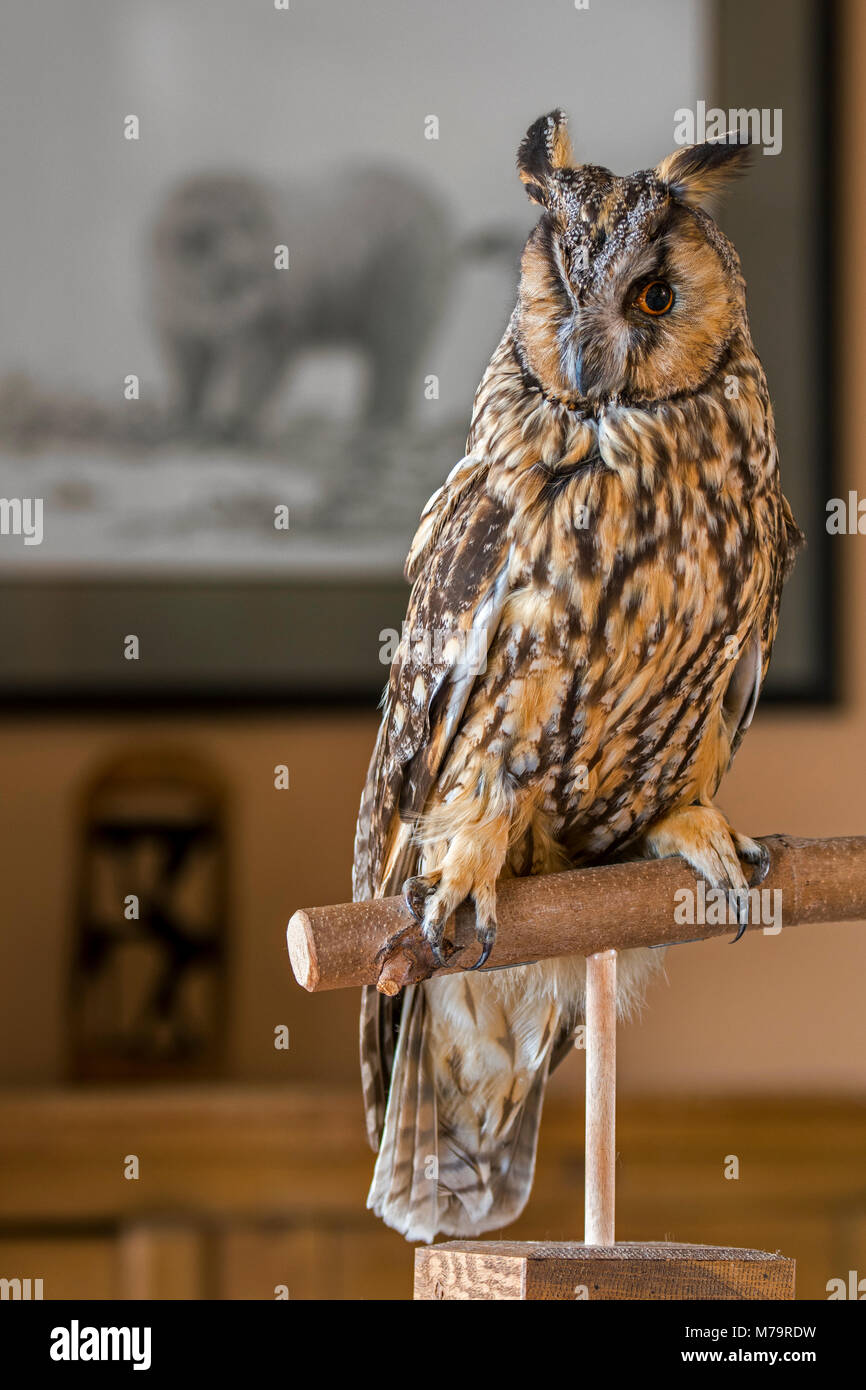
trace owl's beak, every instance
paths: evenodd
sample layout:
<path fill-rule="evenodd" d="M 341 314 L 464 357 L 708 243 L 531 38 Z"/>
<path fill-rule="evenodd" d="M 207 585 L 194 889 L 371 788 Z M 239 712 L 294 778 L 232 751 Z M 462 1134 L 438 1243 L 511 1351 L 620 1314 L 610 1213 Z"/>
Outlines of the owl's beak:
<path fill-rule="evenodd" d="M 583 385 L 584 377 L 584 353 L 582 344 L 578 343 L 577 350 L 574 359 L 574 382 L 577 392 L 582 395 L 585 394 Z"/>
<path fill-rule="evenodd" d="M 603 376 L 600 366 L 597 353 L 593 354 L 588 348 L 585 337 L 579 337 L 573 359 L 572 367 L 575 387 L 578 393 L 583 396 L 598 394 L 603 385 Z"/>

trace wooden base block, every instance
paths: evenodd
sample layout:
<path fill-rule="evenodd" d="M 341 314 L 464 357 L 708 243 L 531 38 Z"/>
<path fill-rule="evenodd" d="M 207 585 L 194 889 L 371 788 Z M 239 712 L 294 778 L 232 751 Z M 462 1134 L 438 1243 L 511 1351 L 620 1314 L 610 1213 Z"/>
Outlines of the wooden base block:
<path fill-rule="evenodd" d="M 415 1300 L 515 1300 L 570 1301 L 586 1299 L 609 1300 L 686 1300 L 691 1299 L 762 1300 L 794 1298 L 795 1261 L 778 1254 L 749 1249 L 667 1243 L 625 1243 L 607 1247 L 568 1243 L 485 1241 L 455 1241 L 415 1249 Z"/>

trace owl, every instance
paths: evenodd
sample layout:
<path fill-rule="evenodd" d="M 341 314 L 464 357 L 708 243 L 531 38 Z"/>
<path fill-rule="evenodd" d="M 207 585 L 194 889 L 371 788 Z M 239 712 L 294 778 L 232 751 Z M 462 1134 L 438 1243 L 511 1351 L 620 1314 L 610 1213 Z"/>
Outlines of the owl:
<path fill-rule="evenodd" d="M 478 954 L 473 970 L 407 987 L 396 1002 L 366 990 L 361 1015 L 362 1078 L 371 1143 L 379 1151 L 367 1205 L 410 1240 L 475 1236 L 514 1220 L 529 1198 L 546 1080 L 571 1046 L 585 1005 L 585 960 L 571 956 L 496 970 L 496 899 L 499 879 L 625 858 L 679 855 L 713 887 L 740 891 L 766 874 L 766 852 L 731 825 L 712 800 L 754 713 L 776 634 L 781 591 L 802 538 L 781 488 L 773 418 L 765 377 L 751 340 L 739 257 L 703 205 L 747 160 L 749 147 L 735 140 L 679 148 L 654 168 L 625 177 L 574 160 L 564 113 L 538 119 L 519 146 L 517 172 L 542 214 L 524 247 L 516 308 L 476 392 L 466 454 L 425 507 L 406 565 L 413 588 L 361 805 L 355 844 L 355 898 L 401 893 L 439 961 L 450 917 L 465 899 L 474 907 Z M 620 954 L 617 1011 L 626 1016 L 639 1001 L 662 952 L 643 949 Z"/>

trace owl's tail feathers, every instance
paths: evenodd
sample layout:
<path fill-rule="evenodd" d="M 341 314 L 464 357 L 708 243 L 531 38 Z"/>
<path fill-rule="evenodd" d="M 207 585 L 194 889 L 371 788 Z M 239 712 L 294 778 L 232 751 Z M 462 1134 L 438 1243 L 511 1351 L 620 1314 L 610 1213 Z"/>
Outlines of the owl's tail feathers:
<path fill-rule="evenodd" d="M 524 1209 L 532 1189 L 544 1093 L 548 1074 L 549 1052 L 543 1066 L 537 1073 L 506 1137 L 487 1155 L 469 1155 L 450 1134 L 440 1135 L 440 1181 L 439 1233 L 455 1237 L 473 1237 L 483 1232 L 503 1227 L 516 1219 Z"/>
<path fill-rule="evenodd" d="M 505 1225 L 518 1217 L 528 1200 L 533 1182 L 537 1143 L 550 1057 L 549 1049 L 517 1113 L 510 1115 L 506 1133 L 495 1139 L 488 1152 L 468 1152 L 455 1135 L 439 1125 L 433 1067 L 427 1051 L 425 1021 L 428 1005 L 423 988 L 411 987 L 406 990 L 386 1116 L 367 1204 L 387 1225 L 401 1232 L 410 1241 L 431 1242 L 437 1234 L 468 1238 Z"/>
<path fill-rule="evenodd" d="M 388 1104 L 367 1205 L 391 1227 L 400 1231 L 410 1240 L 431 1241 L 437 1230 L 437 1195 L 438 1145 L 436 1097 L 430 1069 L 425 1064 L 425 1027 L 426 1002 L 423 990 L 410 986 L 404 992 L 399 1036 L 394 1056 Z"/>

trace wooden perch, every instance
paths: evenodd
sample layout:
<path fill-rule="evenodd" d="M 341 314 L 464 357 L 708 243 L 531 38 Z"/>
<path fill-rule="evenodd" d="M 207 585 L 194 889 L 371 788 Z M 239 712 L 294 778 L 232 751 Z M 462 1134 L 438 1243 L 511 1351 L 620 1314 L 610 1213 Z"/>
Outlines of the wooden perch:
<path fill-rule="evenodd" d="M 676 857 L 662 860 L 644 860 L 541 876 L 504 880 L 497 886 L 498 934 L 488 969 L 567 954 L 591 955 L 603 951 L 736 935 L 736 921 L 683 923 L 682 889 L 696 893 L 696 875 L 684 861 Z M 448 931 L 447 964 L 437 970 L 431 951 L 400 896 L 384 899 L 296 911 L 287 928 L 288 951 L 296 980 L 309 991 L 375 984 L 382 993 L 393 996 L 403 987 L 441 972 L 451 973 L 470 968 L 480 951 L 473 932 L 474 914 L 470 903 L 460 907 Z M 759 888 L 766 904 L 781 903 L 781 926 L 866 919 L 866 837 L 811 840 L 779 835 L 762 839 L 771 856 L 770 872 Z M 775 928 L 752 912 L 747 929 L 775 933 Z M 706 888 L 707 911 L 713 890 Z"/>

